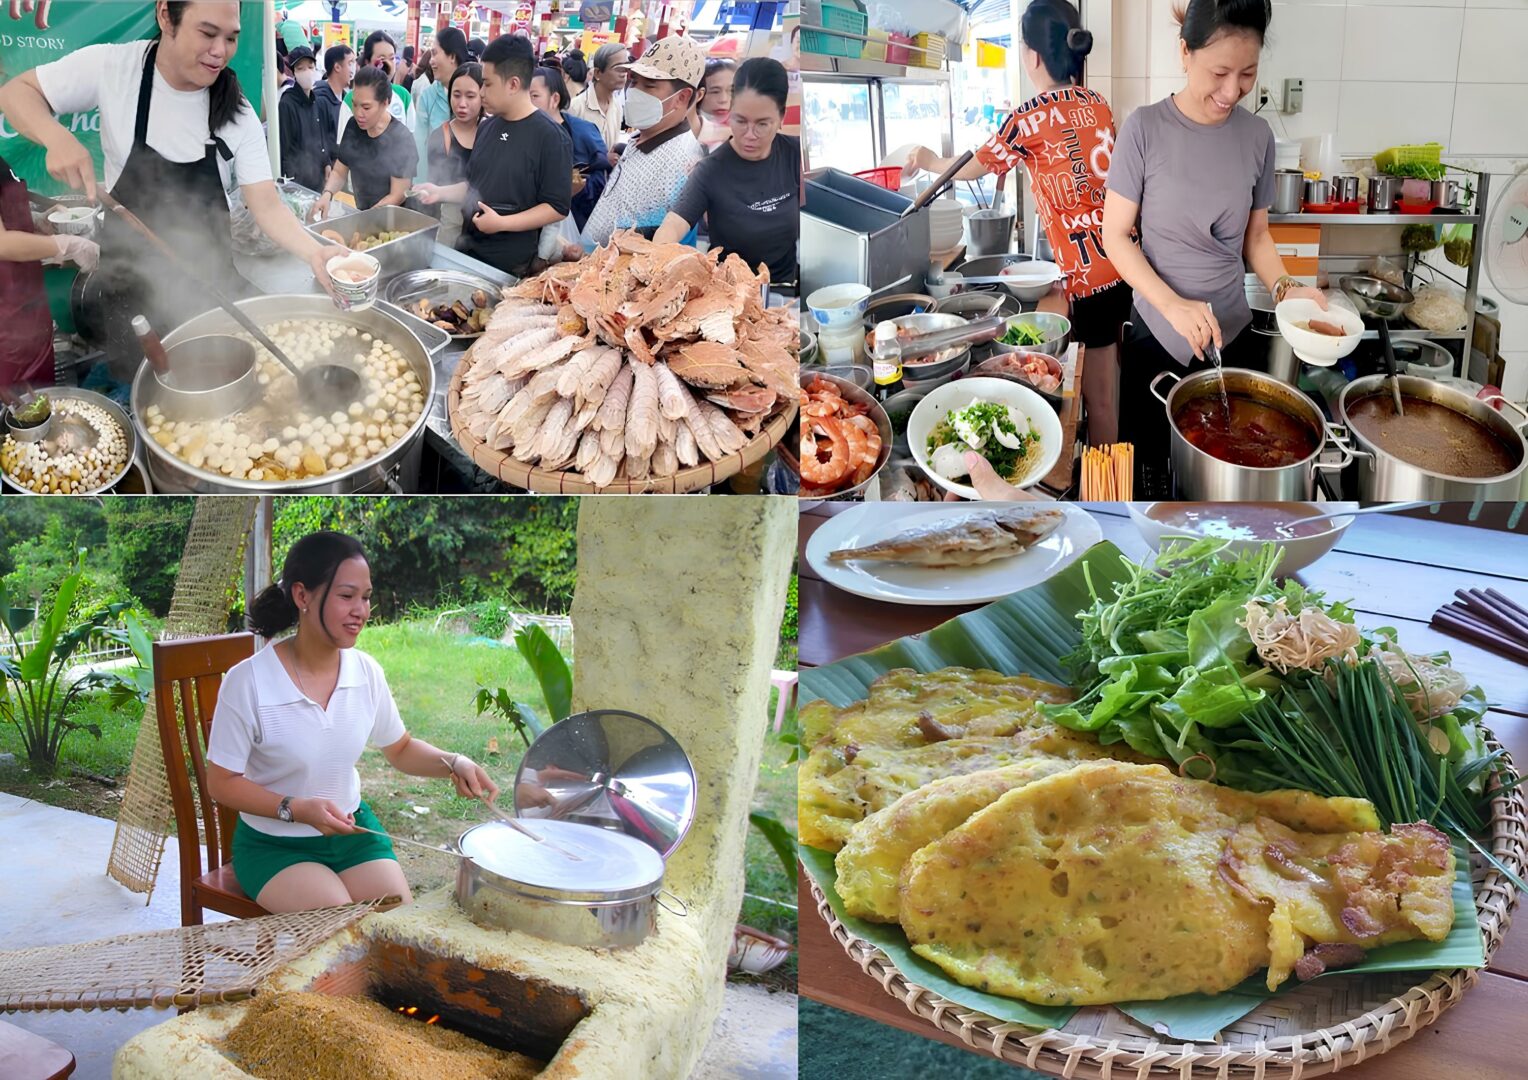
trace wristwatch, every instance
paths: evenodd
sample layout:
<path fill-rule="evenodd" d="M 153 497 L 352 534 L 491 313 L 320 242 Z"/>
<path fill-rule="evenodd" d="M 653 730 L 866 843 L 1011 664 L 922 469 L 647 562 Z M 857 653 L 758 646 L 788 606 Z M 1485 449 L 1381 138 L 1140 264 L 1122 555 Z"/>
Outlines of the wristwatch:
<path fill-rule="evenodd" d="M 290 796 L 286 796 L 280 802 L 277 809 L 276 815 L 279 820 L 290 823 L 295 821 L 290 806 L 292 799 Z"/>

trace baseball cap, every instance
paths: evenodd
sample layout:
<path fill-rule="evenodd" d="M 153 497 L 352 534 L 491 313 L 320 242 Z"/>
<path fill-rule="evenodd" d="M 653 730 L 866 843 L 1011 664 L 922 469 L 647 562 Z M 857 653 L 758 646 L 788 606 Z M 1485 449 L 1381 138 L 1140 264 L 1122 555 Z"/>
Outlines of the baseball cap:
<path fill-rule="evenodd" d="M 657 41 L 639 60 L 634 61 L 628 66 L 631 72 L 649 79 L 678 81 L 692 87 L 699 87 L 703 78 L 706 58 L 705 47 L 698 42 L 686 37 L 670 36 Z"/>
<path fill-rule="evenodd" d="M 290 50 L 287 55 L 287 60 L 289 68 L 295 68 L 296 64 L 301 61 L 316 62 L 314 51 L 310 48 L 306 46 L 299 46 Z"/>

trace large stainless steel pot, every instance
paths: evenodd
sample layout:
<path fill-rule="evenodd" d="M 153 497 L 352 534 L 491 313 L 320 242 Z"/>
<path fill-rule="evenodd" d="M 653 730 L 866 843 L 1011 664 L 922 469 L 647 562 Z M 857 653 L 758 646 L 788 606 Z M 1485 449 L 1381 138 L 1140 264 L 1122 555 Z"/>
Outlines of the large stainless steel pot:
<path fill-rule="evenodd" d="M 623 710 L 599 709 L 576 714 L 550 727 L 531 744 L 521 761 L 512 790 L 519 817 L 531 831 L 581 857 L 574 862 L 498 822 L 469 828 L 456 845 L 463 857 L 458 869 L 456 900 L 478 925 L 522 931 L 569 944 L 610 949 L 638 945 L 654 929 L 657 906 L 683 916 L 682 901 L 676 911 L 660 899 L 664 862 L 684 838 L 695 816 L 697 789 L 693 768 L 682 748 L 661 726 L 646 718 Z"/>
<path fill-rule="evenodd" d="M 1276 305 L 1270 292 L 1260 285 L 1246 287 L 1246 295 L 1253 322 L 1249 328 L 1253 336 L 1250 340 L 1255 343 L 1266 360 L 1265 368 L 1272 377 L 1292 387 L 1297 387 L 1302 363 L 1295 354 L 1292 346 L 1283 336 L 1277 325 Z"/>
<path fill-rule="evenodd" d="M 566 821 L 542 820 L 528 825 L 547 840 L 580 855 L 576 862 L 531 840 L 502 822 L 487 822 L 468 829 L 457 841 L 461 853 L 454 896 L 466 915 L 478 925 L 525 932 L 541 938 L 578 946 L 615 949 L 637 946 L 655 929 L 664 869 L 663 856 L 640 840 L 596 826 Z"/>
<path fill-rule="evenodd" d="M 1322 463 L 1319 459 L 1330 438 L 1323 414 L 1311 399 L 1293 387 L 1261 372 L 1227 367 L 1223 372 L 1228 393 L 1245 395 L 1274 406 L 1306 423 L 1319 440 L 1315 451 L 1300 462 L 1277 468 L 1254 468 L 1220 460 L 1189 443 L 1172 419 L 1185 404 L 1198 398 L 1221 393 L 1216 371 L 1206 370 L 1184 378 L 1171 371 L 1162 372 L 1151 382 L 1151 393 L 1165 405 L 1171 436 L 1171 462 L 1179 496 L 1197 501 L 1309 501 L 1313 496 L 1316 471 L 1342 469 L 1354 459 L 1348 451 L 1341 463 Z M 1169 377 L 1177 383 L 1165 397 L 1157 387 Z"/>
<path fill-rule="evenodd" d="M 1363 459 L 1358 470 L 1359 498 L 1365 501 L 1518 501 L 1524 474 L 1528 467 L 1528 444 L 1523 433 L 1528 413 L 1500 396 L 1483 401 L 1445 384 L 1411 375 L 1398 376 L 1401 394 L 1447 407 L 1481 424 L 1507 444 L 1517 457 L 1517 467 L 1502 476 L 1480 479 L 1453 477 L 1401 460 L 1372 442 L 1348 424 L 1349 405 L 1369 396 L 1389 392 L 1387 375 L 1371 375 L 1353 381 L 1344 388 L 1338 402 L 1339 415 L 1346 428 L 1345 437 L 1337 441 L 1356 458 Z M 1507 405 L 1523 416 L 1523 422 L 1515 424 L 1493 406 L 1497 401 Z M 1348 437 L 1358 448 L 1347 445 Z"/>
<path fill-rule="evenodd" d="M 376 336 L 397 348 L 422 383 L 426 407 L 404 438 L 379 456 L 319 478 L 289 483 L 272 483 L 235 479 L 194 467 L 172 455 L 148 435 L 144 415 L 148 407 L 158 400 L 159 384 L 149 363 L 143 362 L 133 380 L 130 398 L 132 419 L 141 440 L 152 484 L 157 492 L 183 494 L 263 493 L 344 494 L 386 490 L 389 475 L 423 435 L 435 389 L 435 375 L 430 352 L 414 332 L 380 305 L 364 311 L 339 311 L 325 295 L 275 295 L 240 301 L 237 305 L 262 325 L 296 317 L 344 322 Z M 189 320 L 162 339 L 167 350 L 193 337 L 241 331 L 230 315 L 218 308 Z M 442 332 L 439 344 L 443 346 L 450 339 Z"/>

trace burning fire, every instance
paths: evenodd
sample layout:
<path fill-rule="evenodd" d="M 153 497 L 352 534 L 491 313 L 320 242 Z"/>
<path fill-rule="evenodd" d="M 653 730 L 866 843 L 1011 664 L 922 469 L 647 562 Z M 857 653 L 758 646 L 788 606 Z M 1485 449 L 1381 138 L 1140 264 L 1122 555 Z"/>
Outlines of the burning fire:
<path fill-rule="evenodd" d="M 400 1006 L 395 1010 L 399 1013 L 415 1019 L 422 1019 L 426 1025 L 432 1025 L 437 1023 L 440 1019 L 439 1014 L 432 1015 L 425 1019 L 419 1016 L 420 1011 L 417 1006 Z"/>

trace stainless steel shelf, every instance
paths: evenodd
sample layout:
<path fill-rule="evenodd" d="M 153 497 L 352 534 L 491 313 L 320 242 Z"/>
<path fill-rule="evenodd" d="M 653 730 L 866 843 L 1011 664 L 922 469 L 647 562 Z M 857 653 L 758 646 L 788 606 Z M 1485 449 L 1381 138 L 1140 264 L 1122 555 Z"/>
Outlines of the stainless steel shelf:
<path fill-rule="evenodd" d="M 1340 226 L 1362 225 L 1367 226 L 1452 225 L 1464 224 L 1479 225 L 1483 223 L 1482 215 L 1475 214 L 1397 214 L 1361 212 L 1357 214 L 1302 213 L 1290 214 L 1270 214 L 1270 224 L 1306 224 Z"/>

